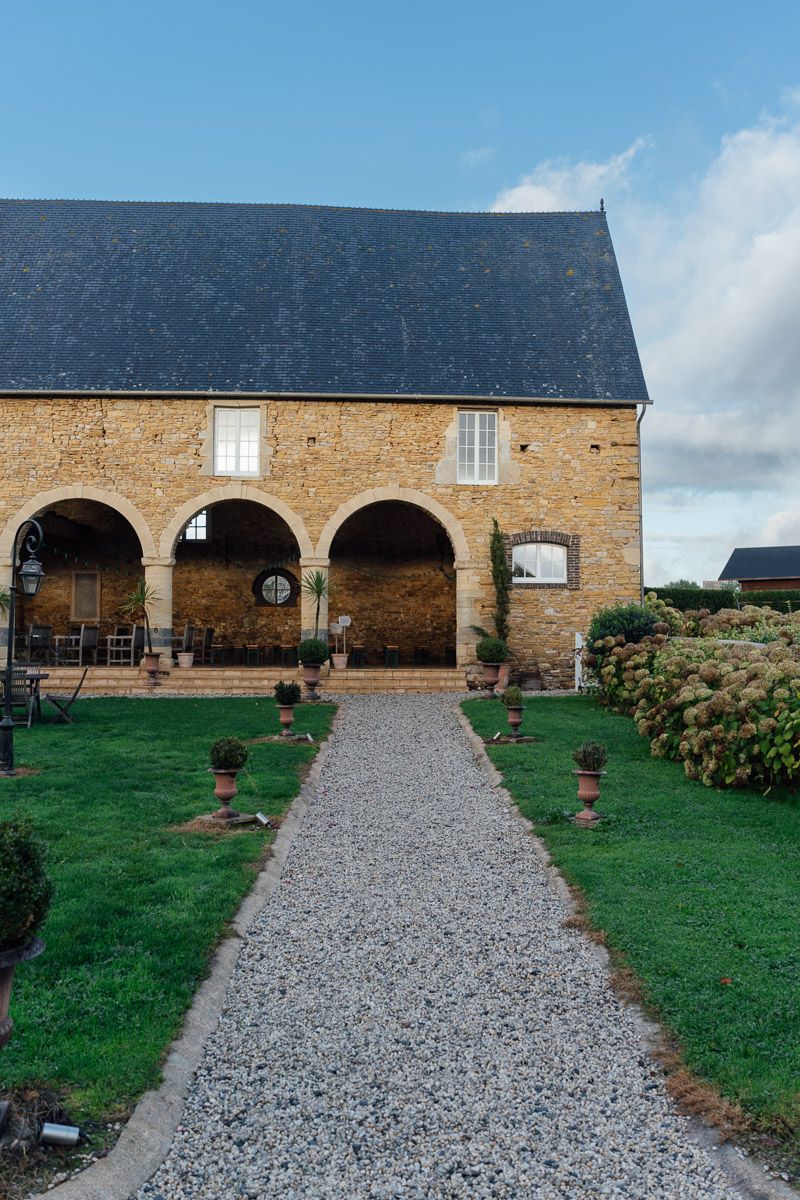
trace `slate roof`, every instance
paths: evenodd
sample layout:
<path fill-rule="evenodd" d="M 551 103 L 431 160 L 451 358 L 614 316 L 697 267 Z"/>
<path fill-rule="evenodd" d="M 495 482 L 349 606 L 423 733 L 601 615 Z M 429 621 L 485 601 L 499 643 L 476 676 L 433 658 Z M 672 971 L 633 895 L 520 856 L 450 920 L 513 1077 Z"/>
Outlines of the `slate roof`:
<path fill-rule="evenodd" d="M 280 205 L 0 200 L 0 391 L 175 391 L 557 398 L 646 402 L 647 393 L 604 212 L 509 214 L 466 214 Z"/>
<path fill-rule="evenodd" d="M 720 576 L 720 580 L 738 580 L 800 578 L 800 546 L 776 546 L 765 547 L 735 548 Z"/>

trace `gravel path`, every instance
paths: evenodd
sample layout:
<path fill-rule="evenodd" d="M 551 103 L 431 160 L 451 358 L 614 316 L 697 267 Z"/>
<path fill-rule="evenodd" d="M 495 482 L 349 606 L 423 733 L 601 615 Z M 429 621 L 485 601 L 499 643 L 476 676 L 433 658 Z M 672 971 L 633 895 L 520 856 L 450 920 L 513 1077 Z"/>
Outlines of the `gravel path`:
<path fill-rule="evenodd" d="M 218 1029 L 212 1037 L 168 1159 L 137 1197 L 152 1200 L 431 1198 L 640 1198 L 648 1200 L 735 1200 L 709 1156 L 688 1138 L 685 1119 L 675 1115 L 630 1019 L 608 990 L 603 969 L 580 934 L 563 928 L 564 906 L 548 886 L 528 836 L 485 781 L 453 712 L 452 696 L 369 696 L 346 700 L 318 791 L 292 848 L 282 883 L 248 933 Z"/>

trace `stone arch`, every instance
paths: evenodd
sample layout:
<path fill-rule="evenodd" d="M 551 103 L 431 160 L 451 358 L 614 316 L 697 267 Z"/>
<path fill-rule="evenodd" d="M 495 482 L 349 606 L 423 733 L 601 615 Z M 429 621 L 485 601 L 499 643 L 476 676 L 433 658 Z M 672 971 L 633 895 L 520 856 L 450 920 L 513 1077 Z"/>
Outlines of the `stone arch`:
<path fill-rule="evenodd" d="M 113 509 L 126 519 L 135 532 L 140 542 L 143 558 L 154 558 L 156 554 L 155 542 L 147 522 L 137 508 L 124 497 L 114 492 L 88 485 L 78 484 L 59 487 L 39 494 L 28 501 L 7 521 L 0 535 L 0 562 L 9 563 L 14 537 L 21 523 L 51 506 L 63 501 L 80 499 L 100 503 Z"/>
<path fill-rule="evenodd" d="M 399 501 L 414 505 L 424 510 L 443 527 L 449 538 L 453 549 L 456 569 L 467 566 L 471 557 L 466 539 L 459 521 L 436 500 L 415 489 L 391 485 L 365 491 L 344 502 L 329 519 L 322 530 L 316 549 L 316 556 L 321 559 L 328 559 L 335 534 L 347 519 L 359 510 L 372 504 L 384 501 Z"/>
<path fill-rule="evenodd" d="M 280 499 L 245 483 L 232 483 L 213 488 L 185 502 L 178 510 L 161 535 L 160 544 L 160 556 L 164 559 L 172 558 L 178 537 L 187 523 L 199 510 L 227 500 L 241 500 L 250 501 L 269 509 L 285 521 L 297 541 L 301 558 L 313 556 L 313 546 L 302 519 Z"/>

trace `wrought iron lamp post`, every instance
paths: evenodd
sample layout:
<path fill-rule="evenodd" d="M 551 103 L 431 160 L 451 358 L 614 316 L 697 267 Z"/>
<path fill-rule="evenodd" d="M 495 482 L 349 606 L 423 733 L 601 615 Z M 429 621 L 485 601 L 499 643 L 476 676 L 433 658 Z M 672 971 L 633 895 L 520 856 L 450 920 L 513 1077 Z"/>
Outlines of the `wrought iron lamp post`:
<path fill-rule="evenodd" d="M 9 589 L 7 658 L 5 673 L 3 716 L 0 722 L 0 774 L 7 776 L 15 775 L 14 762 L 12 698 L 13 666 L 17 580 L 24 596 L 33 597 L 38 593 L 44 574 L 41 564 L 34 556 L 41 546 L 44 538 L 42 526 L 35 519 L 28 519 L 21 524 L 15 534 L 11 557 L 12 571 Z M 18 543 L 22 532 L 29 529 L 24 538 L 24 545 L 29 557 L 17 570 Z"/>

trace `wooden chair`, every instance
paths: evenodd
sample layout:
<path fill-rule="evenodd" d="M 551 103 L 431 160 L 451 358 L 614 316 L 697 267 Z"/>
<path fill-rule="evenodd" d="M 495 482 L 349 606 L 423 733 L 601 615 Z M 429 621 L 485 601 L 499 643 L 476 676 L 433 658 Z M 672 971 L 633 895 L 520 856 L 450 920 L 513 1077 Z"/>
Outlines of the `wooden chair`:
<path fill-rule="evenodd" d="M 73 665 L 84 666 L 84 658 L 92 661 L 96 666 L 99 646 L 99 628 L 94 625 L 79 625 L 76 632 L 71 631 L 66 637 L 56 637 L 56 661 L 65 665 Z"/>
<path fill-rule="evenodd" d="M 74 720 L 69 711 L 75 702 L 80 692 L 88 672 L 88 667 L 85 667 L 75 690 L 69 695 L 45 693 L 44 700 L 57 709 L 57 714 L 53 719 L 53 723 L 63 722 L 73 724 Z"/>
<path fill-rule="evenodd" d="M 27 651 L 27 661 L 31 663 L 36 662 L 49 662 L 52 654 L 52 626 L 32 624 L 29 631 Z"/>
<path fill-rule="evenodd" d="M 134 657 L 134 644 L 136 637 L 137 625 L 117 625 L 113 634 L 106 639 L 107 645 L 107 656 L 106 661 L 109 666 L 120 665 L 133 665 Z"/>
<path fill-rule="evenodd" d="M 195 625 L 186 624 L 184 628 L 183 635 L 172 638 L 172 649 L 173 655 L 180 653 L 190 653 L 194 651 Z"/>
<path fill-rule="evenodd" d="M 196 652 L 196 660 L 202 665 L 206 665 L 212 663 L 212 646 L 214 642 L 214 633 L 215 631 L 213 627 L 205 627 L 203 633 L 201 641 Z"/>
<path fill-rule="evenodd" d="M 25 669 L 14 668 L 12 672 L 11 697 L 11 706 L 12 718 L 15 724 L 25 723 L 30 729 L 34 708 L 34 699 L 31 688 L 26 677 L 27 673 Z M 5 706 L 5 673 L 1 673 L 0 678 L 0 700 Z M 14 709 L 24 709 L 24 717 L 14 718 Z"/>

